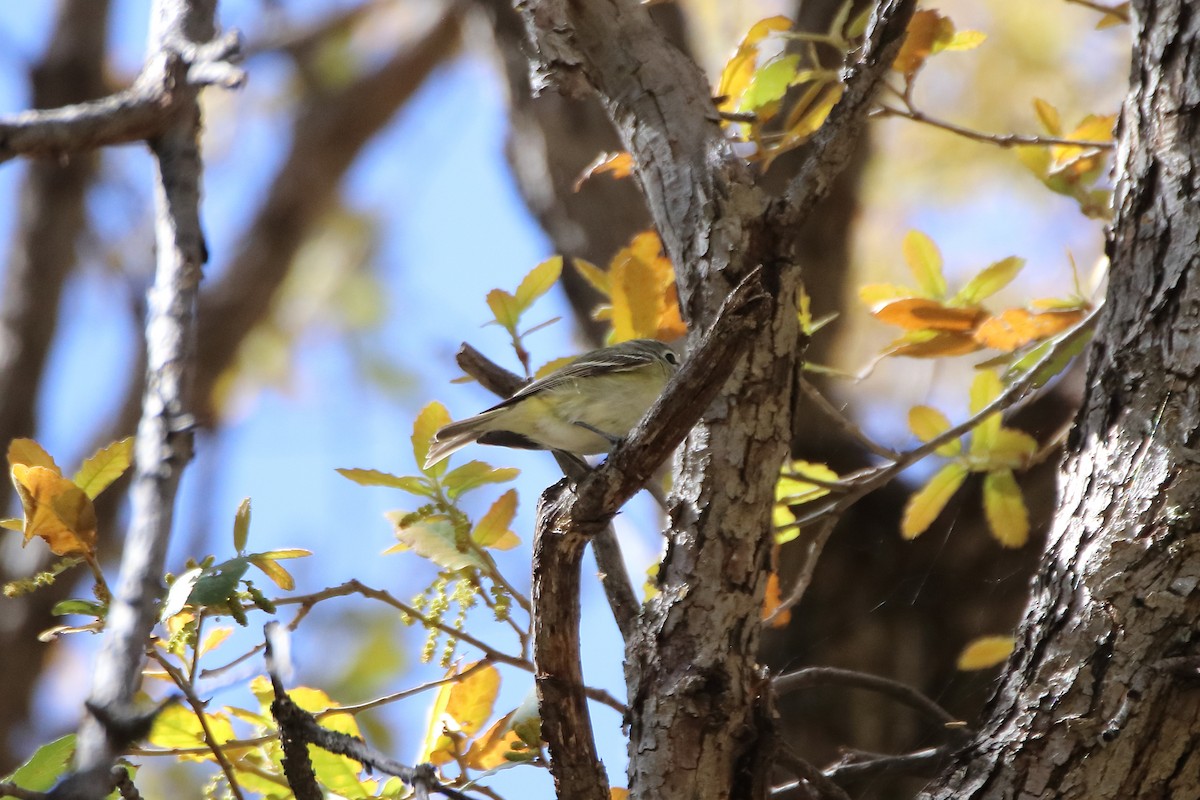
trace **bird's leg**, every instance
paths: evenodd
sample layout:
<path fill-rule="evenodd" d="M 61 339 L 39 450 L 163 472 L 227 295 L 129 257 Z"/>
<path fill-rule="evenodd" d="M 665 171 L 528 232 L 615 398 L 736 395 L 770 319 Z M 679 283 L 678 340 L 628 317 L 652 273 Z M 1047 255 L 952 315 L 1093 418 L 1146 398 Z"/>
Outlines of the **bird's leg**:
<path fill-rule="evenodd" d="M 580 421 L 574 421 L 573 424 L 583 428 L 599 436 L 609 442 L 612 447 L 616 447 L 623 439 L 603 431 L 587 423 Z"/>

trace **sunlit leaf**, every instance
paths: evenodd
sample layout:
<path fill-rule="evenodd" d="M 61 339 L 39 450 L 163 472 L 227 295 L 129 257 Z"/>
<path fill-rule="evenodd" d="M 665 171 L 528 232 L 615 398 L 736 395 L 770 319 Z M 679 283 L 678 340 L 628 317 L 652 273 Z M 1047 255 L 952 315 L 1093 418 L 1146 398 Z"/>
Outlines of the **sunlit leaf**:
<path fill-rule="evenodd" d="M 947 287 L 943 273 L 942 258 L 936 245 L 930 237 L 920 231 L 910 230 L 902 242 L 902 250 L 906 263 L 926 298 L 938 300 L 945 296 Z M 918 12 L 920 14 L 929 12 Z"/>
<path fill-rule="evenodd" d="M 1052 136 L 1062 136 L 1062 126 L 1061 117 L 1056 107 L 1047 101 L 1036 97 L 1033 101 L 1034 109 L 1044 129 Z"/>
<path fill-rule="evenodd" d="M 373 469 L 339 468 L 335 470 L 343 476 L 363 486 L 377 486 L 391 488 L 396 488 L 421 497 L 434 498 L 437 494 L 434 488 L 427 479 L 413 476 L 399 476 Z"/>
<path fill-rule="evenodd" d="M 928 331 L 934 335 L 913 339 L 903 337 L 891 343 L 885 351 L 887 355 L 920 358 L 931 358 L 961 355 L 977 351 L 982 347 L 969 333 Z"/>
<path fill-rule="evenodd" d="M 45 792 L 51 789 L 70 768 L 75 748 L 75 734 L 68 734 L 37 748 L 33 755 L 11 774 L 3 778 L 2 782 L 14 784 L 24 789 L 35 792 Z"/>
<path fill-rule="evenodd" d="M 456 468 L 443 476 L 442 483 L 445 487 L 449 496 L 452 500 L 473 489 L 485 485 L 510 481 L 519 475 L 519 470 L 515 468 L 496 468 L 482 461 L 471 461 Z"/>
<path fill-rule="evenodd" d="M 419 759 L 438 765 L 446 763 L 465 750 L 465 741 L 478 732 L 491 714 L 500 684 L 499 671 L 490 665 L 476 670 L 459 681 L 442 685 L 430 710 L 429 724 Z M 446 675 L 450 677 L 470 669 L 471 665 L 461 670 L 455 669 Z"/>
<path fill-rule="evenodd" d="M 1028 464 L 1029 460 L 1038 450 L 1038 444 L 1035 438 L 1023 431 L 1002 427 L 996 433 L 989 454 L 989 464 L 995 468 L 1023 468 Z"/>
<path fill-rule="evenodd" d="M 245 549 L 248 541 L 249 529 L 251 514 L 251 499 L 248 497 L 242 500 L 235 514 L 234 528 L 233 533 L 235 552 L 242 553 Z"/>
<path fill-rule="evenodd" d="M 201 656 L 217 648 L 233 634 L 234 628 L 227 626 L 221 626 L 210 629 L 207 633 L 204 640 L 199 647 L 198 651 Z"/>
<path fill-rule="evenodd" d="M 35 466 L 48 468 L 60 475 L 61 471 L 52 458 L 36 441 L 26 438 L 17 438 L 10 442 L 7 453 L 8 461 L 10 467 L 20 464 L 32 467 Z"/>
<path fill-rule="evenodd" d="M 225 561 L 206 570 L 197 580 L 187 600 L 188 604 L 195 606 L 211 606 L 224 604 L 236 598 L 239 582 L 250 565 L 249 559 L 240 557 Z"/>
<path fill-rule="evenodd" d="M 937 518 L 969 474 L 967 467 L 959 462 L 951 462 L 938 471 L 925 485 L 911 496 L 906 504 L 901 525 L 902 536 L 906 539 L 913 539 L 926 531 Z"/>
<path fill-rule="evenodd" d="M 608 273 L 585 259 L 577 258 L 572 258 L 571 263 L 585 280 L 599 292 L 606 297 L 610 296 L 611 292 L 610 278 Z"/>
<path fill-rule="evenodd" d="M 984 312 L 977 308 L 959 308 L 947 306 L 938 301 L 921 298 L 904 298 L 883 303 L 872 309 L 872 315 L 881 321 L 908 330 L 931 330 L 949 332 L 965 332 L 973 330 L 984 316 Z"/>
<path fill-rule="evenodd" d="M 761 616 L 762 620 L 770 619 L 782 603 L 783 599 L 778 573 L 773 572 L 768 576 Z M 787 626 L 791 619 L 791 610 L 787 609 L 774 616 L 770 623 L 771 628 L 779 629 Z"/>
<path fill-rule="evenodd" d="M 443 515 L 431 515 L 411 525 L 401 526 L 401 520 L 407 515 L 396 512 L 388 512 L 385 516 L 394 524 L 397 538 L 400 544 L 444 569 L 452 571 L 470 567 L 480 568 L 484 566 L 480 557 L 472 550 L 459 551 L 454 529 L 449 519 Z"/>
<path fill-rule="evenodd" d="M 53 616 L 81 615 L 86 616 L 100 617 L 106 613 L 107 607 L 100 603 L 94 601 L 79 599 L 68 599 L 56 603 L 50 611 Z"/>
<path fill-rule="evenodd" d="M 975 30 L 956 31 L 947 43 L 941 49 L 945 51 L 965 51 L 977 48 L 985 41 L 987 37 L 986 33 Z"/>
<path fill-rule="evenodd" d="M 97 520 L 91 498 L 71 481 L 63 477 L 53 467 L 29 466 L 18 463 L 11 468 L 12 478 L 20 498 L 25 517 L 24 542 L 28 543 L 35 536 L 43 539 L 54 554 L 92 557 L 95 552 Z"/>
<path fill-rule="evenodd" d="M 164 749 L 182 749 L 205 748 L 207 742 L 205 732 L 200 720 L 194 711 L 184 705 L 177 703 L 169 705 L 158 714 L 153 723 L 148 739 L 151 744 Z M 234 730 L 228 719 L 222 714 L 211 714 L 205 713 L 204 718 L 213 736 L 213 744 L 221 745 L 235 738 Z M 209 753 L 200 756 L 180 757 L 189 760 L 211 760 L 215 758 Z"/>
<path fill-rule="evenodd" d="M 559 279 L 562 271 L 563 261 L 562 256 L 553 256 L 533 268 L 522 280 L 515 292 L 515 300 L 519 309 L 518 315 L 528 309 L 533 302 L 550 290 Z"/>
<path fill-rule="evenodd" d="M 824 482 L 836 482 L 840 476 L 827 465 L 798 460 L 792 462 L 786 470 L 787 474 L 781 474 L 776 484 L 776 497 L 773 512 L 773 522 L 776 527 L 783 527 L 794 523 L 796 518 L 790 507 L 815 500 L 828 495 L 830 490 L 826 487 L 803 479 L 809 477 Z"/>
<path fill-rule="evenodd" d="M 890 284 L 867 284 L 859 287 L 858 292 L 859 299 L 865 304 L 872 307 L 901 298 L 910 298 L 915 296 L 915 290 L 909 287 Z"/>
<path fill-rule="evenodd" d="M 204 569 L 198 566 L 190 569 L 178 576 L 171 585 L 166 598 L 161 607 L 159 614 L 160 621 L 165 622 L 181 612 L 186 606 L 197 581 L 204 573 Z"/>
<path fill-rule="evenodd" d="M 1002 382 L 994 370 L 981 370 L 976 374 L 971 386 L 969 408 L 971 414 L 976 415 L 1000 395 L 1003 390 Z M 974 460 L 986 460 L 994 445 L 1001 426 L 1001 414 L 997 412 L 987 416 L 972 430 L 970 454 Z"/>
<path fill-rule="evenodd" d="M 627 150 L 617 152 L 602 152 L 583 169 L 573 184 L 572 190 L 577 193 L 586 181 L 598 175 L 607 173 L 614 179 L 622 179 L 627 177 L 633 172 L 634 164 L 632 156 Z"/>
<path fill-rule="evenodd" d="M 265 574 L 276 586 L 285 591 L 291 591 L 295 587 L 294 579 L 288 571 L 266 554 L 252 554 L 247 556 L 247 560 Z"/>
<path fill-rule="evenodd" d="M 754 74 L 759 54 L 759 43 L 774 31 L 783 31 L 792 28 L 792 21 L 782 15 L 761 20 L 753 25 L 742 40 L 735 54 L 725 65 L 719 78 L 716 94 L 720 101 L 717 107 L 722 110 L 730 110 L 738 107 L 741 98 Z"/>
<path fill-rule="evenodd" d="M 90 497 L 94 498 L 121 476 L 130 465 L 133 453 L 134 437 L 126 437 L 99 450 L 84 462 L 72 481 Z"/>
<path fill-rule="evenodd" d="M 1026 260 L 1016 257 L 1008 257 L 992 264 L 973 277 L 955 296 L 953 302 L 968 306 L 973 306 L 993 295 L 1011 282 L 1019 273 L 1024 266 Z"/>
<path fill-rule="evenodd" d="M 486 296 L 486 302 L 493 314 L 496 323 L 510 332 L 516 329 L 522 309 L 514 296 L 501 289 L 492 289 Z"/>
<path fill-rule="evenodd" d="M 1028 511 L 1018 484 L 1011 470 L 988 471 L 983 480 L 983 504 L 989 528 L 993 536 L 1003 547 L 1016 548 L 1023 546 L 1027 542 L 1029 533 Z"/>
<path fill-rule="evenodd" d="M 800 55 L 786 55 L 772 60 L 755 70 L 737 109 L 743 112 L 762 112 L 764 108 L 781 100 L 795 79 L 800 63 Z"/>
<path fill-rule="evenodd" d="M 472 533 L 473 540 L 481 547 L 505 550 L 509 549 L 519 543 L 519 538 L 509 529 L 517 508 L 518 496 L 516 491 L 510 489 L 497 499 L 476 525 Z"/>
<path fill-rule="evenodd" d="M 434 401 L 425 406 L 418 415 L 414 422 L 413 434 L 411 439 L 413 451 L 416 462 L 419 466 L 423 465 L 427 456 L 433 436 L 438 430 L 451 422 L 451 418 L 447 410 L 438 402 Z M 440 475 L 444 473 L 448 462 L 444 460 L 428 469 L 422 467 L 422 471 L 430 475 Z"/>
<path fill-rule="evenodd" d="M 1000 664 L 1006 660 L 1015 647 L 1015 641 L 1012 637 L 1000 636 L 990 636 L 978 638 L 969 643 L 958 657 L 957 668 L 963 671 L 969 671 L 985 669 Z"/>
<path fill-rule="evenodd" d="M 921 68 L 929 56 L 943 49 L 954 39 L 954 27 L 951 21 L 934 10 L 922 10 L 914 13 L 908 27 L 906 37 L 894 62 L 892 68 L 905 76 L 907 80 L 911 80 Z"/>
<path fill-rule="evenodd" d="M 510 712 L 494 722 L 486 731 L 473 741 L 466 755 L 466 762 L 470 767 L 480 770 L 489 770 L 509 763 L 508 755 L 514 751 L 528 750 L 511 725 L 514 712 Z"/>
<path fill-rule="evenodd" d="M 937 437 L 950 428 L 951 424 L 947 417 L 938 410 L 924 405 L 919 405 L 911 408 L 908 415 L 908 421 L 910 429 L 922 442 L 927 442 Z M 935 450 L 936 454 L 945 457 L 953 457 L 961 453 L 961 441 L 955 437 Z"/>
<path fill-rule="evenodd" d="M 1009 352 L 1035 341 L 1053 336 L 1074 326 L 1084 317 L 1086 312 L 1082 309 L 1074 309 L 1058 311 L 1032 312 L 1017 307 L 1005 311 L 999 315 L 985 320 L 979 325 L 974 334 L 977 341 L 989 348 Z"/>

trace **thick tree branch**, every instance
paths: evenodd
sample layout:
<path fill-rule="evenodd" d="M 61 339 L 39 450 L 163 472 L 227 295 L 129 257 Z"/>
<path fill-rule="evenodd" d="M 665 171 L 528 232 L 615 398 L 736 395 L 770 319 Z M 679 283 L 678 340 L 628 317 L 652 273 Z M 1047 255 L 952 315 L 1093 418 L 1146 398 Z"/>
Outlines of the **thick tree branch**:
<path fill-rule="evenodd" d="M 180 473 L 192 455 L 191 418 L 187 412 L 198 287 L 206 255 L 199 217 L 201 163 L 198 145 L 200 118 L 197 87 L 179 87 L 181 106 L 172 126 L 151 142 L 157 165 L 156 210 L 157 270 L 149 298 L 146 328 L 147 384 L 135 450 L 135 471 L 131 493 L 131 525 L 126 541 L 116 593 L 107 617 L 103 646 L 96 663 L 89 703 L 111 717 L 120 714 L 130 707 L 139 688 L 145 643 L 154 625 Z M 162 54 L 184 42 L 207 43 L 214 34 L 215 0 L 157 0 L 152 10 L 152 46 Z M 108 772 L 117 751 L 95 711 L 80 728 L 75 764 L 78 776 L 102 776 Z M 96 797 L 104 796 L 100 780 L 96 779 Z"/>
<path fill-rule="evenodd" d="M 133 85 L 128 89 L 99 100 L 50 109 L 25 111 L 0 119 L 0 162 L 19 156 L 56 156 L 73 154 L 105 146 L 148 140 L 164 133 L 182 116 L 187 116 L 197 87 L 216 84 L 235 89 L 244 82 L 245 74 L 229 62 L 238 55 L 239 41 L 235 33 L 216 41 L 180 47 L 178 42 L 162 42 L 162 49 L 149 59 Z"/>

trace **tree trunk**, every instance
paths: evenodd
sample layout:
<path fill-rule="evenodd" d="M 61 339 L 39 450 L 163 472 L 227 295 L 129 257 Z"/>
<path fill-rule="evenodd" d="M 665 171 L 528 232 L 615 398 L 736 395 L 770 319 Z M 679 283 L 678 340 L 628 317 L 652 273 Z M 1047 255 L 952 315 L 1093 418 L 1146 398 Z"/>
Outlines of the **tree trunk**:
<path fill-rule="evenodd" d="M 1134 46 L 1130 89 L 1120 124 L 1116 217 L 1109 245 L 1111 272 L 1107 303 L 1094 342 L 1085 397 L 1061 473 L 1058 511 L 1013 655 L 976 740 L 927 796 L 939 798 L 1044 797 L 1089 798 L 1200 798 L 1200 696 L 1193 681 L 1198 665 L 1194 626 L 1200 614 L 1200 541 L 1196 536 L 1200 486 L 1195 445 L 1200 427 L 1200 284 L 1197 280 L 1200 215 L 1195 188 L 1200 148 L 1200 17 L 1187 0 L 1145 0 L 1133 3 Z"/>

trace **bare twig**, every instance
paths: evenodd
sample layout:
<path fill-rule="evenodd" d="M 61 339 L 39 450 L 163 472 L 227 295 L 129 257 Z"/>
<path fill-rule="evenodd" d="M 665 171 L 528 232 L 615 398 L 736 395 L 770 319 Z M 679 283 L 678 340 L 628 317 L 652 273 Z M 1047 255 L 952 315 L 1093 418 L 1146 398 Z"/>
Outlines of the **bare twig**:
<path fill-rule="evenodd" d="M 806 379 L 802 377 L 798 382 L 800 390 L 808 398 L 845 434 L 875 454 L 892 461 L 900 456 L 897 452 L 881 445 L 865 434 L 861 428 L 846 417 L 844 413 L 836 407 Z"/>
<path fill-rule="evenodd" d="M 821 800 L 850 800 L 844 789 L 809 762 L 798 755 L 789 747 L 785 745 L 780 748 L 778 758 L 783 767 L 794 774 L 798 778 L 810 784 Z"/>
<path fill-rule="evenodd" d="M 973 733 L 956 718 L 934 701 L 918 690 L 908 685 L 892 679 L 851 670 L 826 667 L 811 667 L 778 676 L 771 682 L 776 694 L 781 695 L 804 689 L 831 686 L 841 686 L 871 690 L 896 700 L 918 711 L 924 716 L 947 731 L 952 740 L 960 742 L 971 737 Z"/>
<path fill-rule="evenodd" d="M 973 140 L 1004 148 L 1023 146 L 1069 146 L 1089 150 L 1107 151 L 1115 148 L 1115 141 L 1080 140 L 1054 136 L 988 133 L 965 127 L 931 116 L 912 107 L 902 108 L 880 105 L 872 112 L 872 116 L 903 118 L 933 127 Z"/>
<path fill-rule="evenodd" d="M 197 87 L 180 80 L 173 88 L 172 101 L 179 104 L 169 128 L 157 131 L 152 145 L 157 167 L 156 196 L 157 267 L 146 326 L 147 380 L 135 449 L 135 471 L 130 495 L 132 504 L 130 531 L 125 544 L 118 586 L 108 615 L 103 646 L 95 667 L 89 705 L 112 714 L 130 706 L 140 682 L 144 645 L 154 625 L 176 492 L 183 467 L 191 459 L 192 439 L 187 390 L 191 369 L 196 295 L 206 253 L 199 218 L 199 181 L 202 167 L 198 147 L 200 116 Z M 151 11 L 153 60 L 182 60 L 182 55 L 170 56 L 185 47 L 199 49 L 214 36 L 215 0 L 156 0 Z M 79 775 L 108 775 L 115 752 L 94 712 L 80 727 L 75 765 Z M 100 780 L 94 780 L 97 797 L 102 796 Z"/>
<path fill-rule="evenodd" d="M 1065 0 L 1065 2 L 1082 6 L 1104 14 L 1116 17 L 1128 24 L 1130 21 L 1130 15 L 1128 9 L 1123 7 L 1128 4 L 1118 4 L 1112 6 L 1090 0 Z"/>

